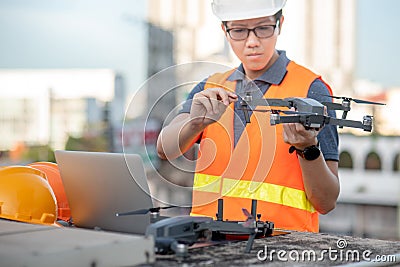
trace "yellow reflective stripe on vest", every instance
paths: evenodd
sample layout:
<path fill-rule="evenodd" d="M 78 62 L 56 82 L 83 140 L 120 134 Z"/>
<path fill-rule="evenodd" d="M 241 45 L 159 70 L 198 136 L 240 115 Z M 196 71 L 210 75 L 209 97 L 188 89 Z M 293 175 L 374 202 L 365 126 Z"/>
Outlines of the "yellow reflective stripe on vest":
<path fill-rule="evenodd" d="M 198 173 L 195 173 L 194 178 L 193 190 L 205 192 L 215 193 L 219 193 L 220 192 L 221 184 L 221 178 L 220 176 L 216 176 Z"/>
<path fill-rule="evenodd" d="M 304 191 L 279 185 L 257 182 L 238 180 L 225 178 L 223 181 L 222 194 L 224 196 L 243 198 L 260 200 L 283 205 L 309 211 L 310 212 L 314 212 L 315 210 L 311 203 L 308 200 Z"/>
<path fill-rule="evenodd" d="M 307 198 L 304 191 L 279 185 L 266 183 L 249 181 L 224 178 L 221 191 L 222 196 L 235 197 L 239 198 L 254 199 L 287 206 L 311 212 L 315 212 L 314 208 Z M 220 189 L 221 179 L 222 177 L 195 173 L 194 187 L 193 190 L 205 192 L 218 193 Z"/>

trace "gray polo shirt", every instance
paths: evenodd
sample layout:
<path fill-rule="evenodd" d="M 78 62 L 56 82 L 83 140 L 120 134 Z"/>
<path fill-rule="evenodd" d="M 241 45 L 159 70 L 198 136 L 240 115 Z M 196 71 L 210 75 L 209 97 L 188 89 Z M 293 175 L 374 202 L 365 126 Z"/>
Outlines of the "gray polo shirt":
<path fill-rule="evenodd" d="M 253 97 L 260 98 L 264 96 L 266 92 L 272 84 L 280 84 L 285 76 L 287 72 L 286 68 L 290 61 L 287 57 L 285 51 L 278 51 L 279 57 L 273 65 L 265 72 L 260 76 L 252 81 L 245 78 L 245 72 L 242 64 L 228 77 L 228 81 L 237 81 L 236 90 L 236 94 L 243 95 L 247 92 L 252 92 Z M 339 140 L 336 126 L 330 125 L 325 125 L 325 127 L 319 132 L 317 137 L 320 143 L 321 152 L 323 153 L 325 160 L 339 161 L 338 144 Z M 320 102 L 327 102 L 331 101 L 331 97 L 323 96 L 330 94 L 327 87 L 320 79 L 316 79 L 310 86 L 307 96 L 308 98 L 312 98 Z M 235 141 L 234 144 L 236 145 L 246 125 L 244 115 L 240 107 L 240 100 L 235 103 L 234 134 Z M 190 113 L 191 103 L 194 95 L 203 90 L 207 79 L 205 79 L 194 87 L 188 96 L 187 101 L 184 103 L 180 113 Z M 336 114 L 334 110 L 328 110 L 328 115 L 336 118 Z"/>

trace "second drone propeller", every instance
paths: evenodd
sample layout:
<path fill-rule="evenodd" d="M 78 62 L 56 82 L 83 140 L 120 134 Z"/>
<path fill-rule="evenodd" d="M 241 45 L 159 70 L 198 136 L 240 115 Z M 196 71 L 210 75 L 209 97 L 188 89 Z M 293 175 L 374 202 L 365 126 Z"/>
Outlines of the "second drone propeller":
<path fill-rule="evenodd" d="M 176 206 L 168 206 L 164 207 L 157 207 L 145 209 L 141 209 L 127 212 L 117 213 L 116 212 L 116 216 L 120 216 L 135 215 L 144 215 L 148 213 L 156 213 L 160 212 L 161 209 L 168 209 L 178 207 Z"/>

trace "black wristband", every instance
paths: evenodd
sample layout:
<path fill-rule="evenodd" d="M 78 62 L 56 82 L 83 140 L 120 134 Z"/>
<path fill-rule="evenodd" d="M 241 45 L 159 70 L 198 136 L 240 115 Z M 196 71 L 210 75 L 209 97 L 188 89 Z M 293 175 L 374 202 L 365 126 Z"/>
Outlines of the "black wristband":
<path fill-rule="evenodd" d="M 311 161 L 317 159 L 320 155 L 320 150 L 317 145 L 314 145 L 307 147 L 303 150 L 301 150 L 295 147 L 296 146 L 291 146 L 289 149 L 289 153 L 293 153 L 295 150 L 297 155 L 309 161 Z"/>

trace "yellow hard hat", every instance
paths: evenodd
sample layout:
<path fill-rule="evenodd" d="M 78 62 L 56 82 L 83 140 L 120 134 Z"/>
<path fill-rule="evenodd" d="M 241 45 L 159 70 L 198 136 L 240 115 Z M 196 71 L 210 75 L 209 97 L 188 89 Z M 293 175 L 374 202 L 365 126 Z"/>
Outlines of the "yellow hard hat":
<path fill-rule="evenodd" d="M 53 191 L 48 182 L 45 174 L 39 170 L 26 166 L 10 166 L 8 167 L 0 168 L 0 218 L 36 224 L 53 225 L 58 225 L 55 223 L 57 216 L 57 208 L 56 199 Z"/>
<path fill-rule="evenodd" d="M 222 21 L 229 21 L 249 19 L 270 16 L 274 15 L 284 7 L 286 3 L 286 0 L 213 0 L 212 4 L 212 9 L 214 14 Z"/>

